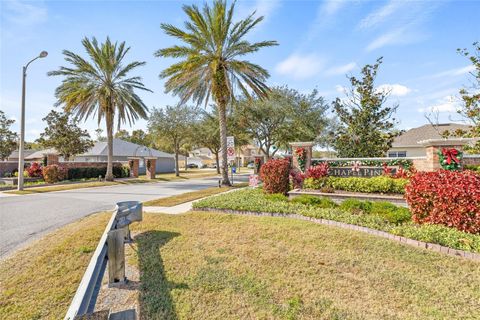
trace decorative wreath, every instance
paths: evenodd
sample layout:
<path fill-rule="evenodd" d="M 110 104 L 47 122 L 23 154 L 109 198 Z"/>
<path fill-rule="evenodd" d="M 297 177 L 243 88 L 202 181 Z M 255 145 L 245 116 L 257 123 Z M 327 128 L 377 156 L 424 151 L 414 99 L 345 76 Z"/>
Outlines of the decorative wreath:
<path fill-rule="evenodd" d="M 296 155 L 299 166 L 302 172 L 306 171 L 305 170 L 306 158 L 306 152 L 305 148 L 297 148 L 295 151 L 295 155 Z"/>
<path fill-rule="evenodd" d="M 438 152 L 441 167 L 444 169 L 449 170 L 460 170 L 461 166 L 461 161 L 463 157 L 463 153 L 458 150 L 454 148 L 442 148 L 442 150 Z"/>

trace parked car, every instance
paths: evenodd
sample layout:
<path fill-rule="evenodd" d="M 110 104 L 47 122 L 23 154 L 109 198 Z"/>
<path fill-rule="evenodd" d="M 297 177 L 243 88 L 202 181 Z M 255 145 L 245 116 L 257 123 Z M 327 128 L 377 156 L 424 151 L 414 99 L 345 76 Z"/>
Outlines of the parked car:
<path fill-rule="evenodd" d="M 250 169 L 254 169 L 255 167 L 254 163 L 253 162 L 249 162 L 251 163 L 248 163 L 247 168 Z"/>
<path fill-rule="evenodd" d="M 198 168 L 198 165 L 193 163 L 191 163 L 186 166 L 189 168 Z"/>

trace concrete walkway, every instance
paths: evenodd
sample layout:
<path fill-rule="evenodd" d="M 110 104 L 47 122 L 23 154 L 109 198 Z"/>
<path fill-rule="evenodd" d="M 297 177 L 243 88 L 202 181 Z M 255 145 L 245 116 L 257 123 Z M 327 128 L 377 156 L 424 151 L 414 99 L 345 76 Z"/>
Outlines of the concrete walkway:
<path fill-rule="evenodd" d="M 187 212 L 191 210 L 192 209 L 192 205 L 195 201 L 199 201 L 197 200 L 189 202 L 188 202 L 173 206 L 169 207 L 147 206 L 143 206 L 143 211 L 149 213 L 156 213 L 175 214 L 179 214 Z"/>

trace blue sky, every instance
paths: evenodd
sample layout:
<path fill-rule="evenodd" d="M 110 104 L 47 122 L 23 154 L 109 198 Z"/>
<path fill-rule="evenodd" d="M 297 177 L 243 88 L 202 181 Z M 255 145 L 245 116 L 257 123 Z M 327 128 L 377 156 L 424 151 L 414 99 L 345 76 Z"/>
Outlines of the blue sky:
<path fill-rule="evenodd" d="M 358 75 L 361 66 L 373 62 L 380 56 L 385 57 L 376 83 L 379 87 L 391 90 L 390 103 L 398 103 L 399 128 L 410 128 L 426 123 L 423 113 L 438 109 L 441 121 L 459 120 L 455 113 L 459 88 L 469 83 L 468 73 L 470 69 L 468 60 L 456 53 L 456 48 L 471 48 L 472 42 L 480 40 L 480 1 L 292 1 L 241 1 L 237 2 L 237 17 L 242 17 L 254 10 L 265 17 L 264 22 L 249 36 L 250 40 L 276 40 L 281 44 L 250 56 L 250 60 L 263 66 L 270 72 L 269 85 L 286 85 L 306 93 L 316 88 L 330 103 L 336 96 L 343 97 L 344 86 L 348 86 L 346 74 Z M 128 59 L 148 62 L 136 72 L 154 93 L 140 93 L 148 107 L 160 107 L 176 103 L 177 99 L 164 93 L 163 82 L 157 75 L 173 61 L 156 58 L 152 54 L 158 49 L 172 45 L 174 40 L 164 35 L 158 25 L 163 22 L 179 25 L 186 19 L 181 5 L 192 2 L 182 1 L 2 1 L 0 3 L 0 46 L 0 107 L 10 118 L 19 119 L 21 88 L 21 66 L 44 49 L 49 52 L 48 57 L 35 62 L 29 67 L 27 89 L 26 140 L 33 141 L 45 127 L 41 119 L 52 109 L 55 102 L 54 91 L 60 82 L 59 78 L 47 77 L 46 73 L 64 64 L 61 50 L 66 49 L 83 54 L 80 40 L 86 36 L 104 40 L 108 35 L 113 40 L 125 41 L 132 48 Z M 81 124 L 92 133 L 98 126 L 93 119 Z M 129 130 L 146 127 L 146 121 L 139 121 Z"/>

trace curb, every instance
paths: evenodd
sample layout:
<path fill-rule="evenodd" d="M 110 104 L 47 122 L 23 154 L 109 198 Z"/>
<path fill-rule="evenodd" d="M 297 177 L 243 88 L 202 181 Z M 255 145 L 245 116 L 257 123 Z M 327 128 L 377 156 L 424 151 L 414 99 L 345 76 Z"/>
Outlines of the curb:
<path fill-rule="evenodd" d="M 444 254 L 452 256 L 460 257 L 478 262 L 480 262 L 480 254 L 447 247 L 437 244 L 429 243 L 395 235 L 387 232 L 370 228 L 331 220 L 308 217 L 297 214 L 287 214 L 275 213 L 261 212 L 243 211 L 226 209 L 204 208 L 192 208 L 197 211 L 213 211 L 241 215 L 288 218 L 291 219 L 309 221 L 318 224 L 328 225 L 338 227 L 345 229 L 354 230 L 399 242 L 403 244 Z"/>

